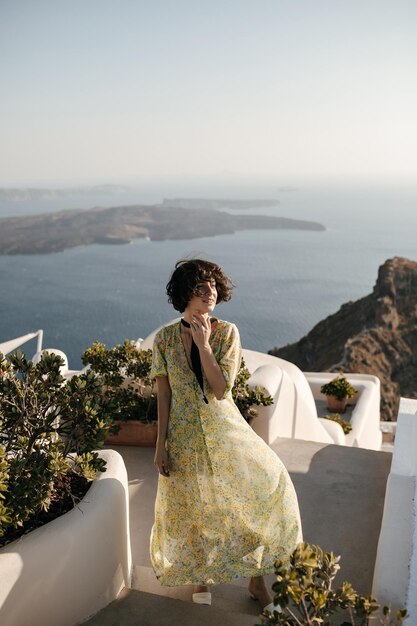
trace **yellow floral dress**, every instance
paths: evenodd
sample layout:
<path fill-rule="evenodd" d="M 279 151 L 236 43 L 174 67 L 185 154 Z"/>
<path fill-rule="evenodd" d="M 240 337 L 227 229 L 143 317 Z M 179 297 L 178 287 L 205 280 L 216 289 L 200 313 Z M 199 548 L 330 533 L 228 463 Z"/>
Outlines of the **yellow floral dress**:
<path fill-rule="evenodd" d="M 162 585 L 213 584 L 226 582 L 234 578 L 258 576 L 273 572 L 275 559 L 287 559 L 301 538 L 301 526 L 297 499 L 292 482 L 283 464 L 272 450 L 252 429 L 241 415 L 233 401 L 231 391 L 242 358 L 238 329 L 234 324 L 219 320 L 211 332 L 210 344 L 227 384 L 223 399 L 217 400 L 204 377 L 204 391 L 209 403 L 204 402 L 202 390 L 188 363 L 180 332 L 180 322 L 176 322 L 161 329 L 155 336 L 151 377 L 168 376 L 172 394 L 167 440 L 170 463 L 170 477 L 160 475 L 155 506 L 155 519 L 151 536 L 151 560 L 156 575 Z"/>

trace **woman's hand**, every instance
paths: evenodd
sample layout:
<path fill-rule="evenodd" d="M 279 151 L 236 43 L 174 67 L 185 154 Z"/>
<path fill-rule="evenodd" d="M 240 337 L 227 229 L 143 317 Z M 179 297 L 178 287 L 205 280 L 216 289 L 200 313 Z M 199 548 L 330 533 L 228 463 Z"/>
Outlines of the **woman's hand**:
<path fill-rule="evenodd" d="M 209 343 L 209 339 L 211 334 L 211 321 L 209 316 L 204 317 L 201 313 L 196 312 L 193 315 L 190 325 L 191 334 L 194 341 L 198 348 L 208 347 Z"/>
<path fill-rule="evenodd" d="M 154 458 L 154 465 L 158 471 L 162 476 L 169 477 L 170 473 L 169 468 L 169 462 L 168 453 L 165 446 L 161 446 L 157 445 Z"/>

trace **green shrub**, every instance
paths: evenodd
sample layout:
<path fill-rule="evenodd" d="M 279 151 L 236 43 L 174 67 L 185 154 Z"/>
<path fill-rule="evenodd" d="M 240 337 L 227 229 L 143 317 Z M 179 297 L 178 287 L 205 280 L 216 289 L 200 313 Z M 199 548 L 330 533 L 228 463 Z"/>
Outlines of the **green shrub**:
<path fill-rule="evenodd" d="M 152 350 L 139 350 L 133 341 L 125 340 L 124 344 L 119 344 L 112 348 L 108 348 L 102 343 L 96 341 L 83 352 L 82 361 L 84 365 L 90 365 L 91 371 L 97 374 L 101 383 L 104 400 L 111 406 L 111 413 L 113 420 L 137 420 L 147 422 L 157 421 L 157 413 L 156 390 L 154 384 L 149 378 L 152 361 Z"/>
<path fill-rule="evenodd" d="M 352 426 L 349 421 L 342 419 L 339 413 L 336 413 L 332 414 L 323 416 L 324 419 L 327 419 L 333 421 L 337 423 L 342 427 L 344 434 L 348 434 L 352 431 Z"/>
<path fill-rule="evenodd" d="M 114 420 L 126 420 L 155 421 L 157 417 L 156 389 L 149 377 L 152 360 L 152 350 L 139 350 L 132 341 L 125 340 L 125 342 L 109 349 L 102 343 L 96 341 L 86 349 L 82 356 L 83 365 L 90 365 L 92 371 L 100 376 L 103 386 L 103 393 L 106 401 L 112 403 L 112 415 Z M 232 396 L 241 414 L 249 421 L 257 415 L 256 406 L 273 404 L 273 400 L 260 386 L 251 391 L 247 383 L 250 374 L 242 358 L 241 365 L 232 390 Z"/>
<path fill-rule="evenodd" d="M 346 397 L 351 398 L 358 392 L 348 381 L 343 375 L 339 374 L 333 379 L 328 383 L 322 385 L 320 389 L 321 393 L 329 396 L 335 396 L 338 400 L 342 400 Z"/>
<path fill-rule="evenodd" d="M 70 501 L 79 499 L 80 478 L 86 483 L 94 479 L 97 471 L 105 470 L 105 464 L 96 449 L 102 446 L 111 423 L 108 407 L 102 398 L 100 381 L 91 373 L 75 376 L 67 383 L 60 374 L 61 358 L 53 354 L 43 354 L 38 364 L 34 365 L 22 352 L 18 351 L 7 360 L 0 353 L 0 536 L 4 543 L 17 536 L 16 530 L 24 531 L 27 525 L 36 524 L 37 518 L 45 513 L 63 497 L 68 497 Z"/>
<path fill-rule="evenodd" d="M 349 582 L 344 582 L 334 590 L 332 585 L 335 577 L 340 568 L 340 557 L 322 550 L 319 546 L 301 542 L 291 555 L 288 565 L 279 560 L 275 565 L 276 582 L 271 586 L 274 593 L 274 603 L 281 607 L 281 612 L 275 611 L 271 613 L 264 611 L 261 625 L 278 626 L 341 626 L 342 614 L 348 612 L 351 626 L 364 626 L 380 608 L 373 597 L 360 595 Z M 384 626 L 394 624 L 401 625 L 406 615 L 406 610 L 398 611 L 394 622 L 389 622 L 392 613 L 388 607 L 383 607 L 380 623 Z"/>
<path fill-rule="evenodd" d="M 245 364 L 244 360 L 242 357 L 240 368 L 236 377 L 232 391 L 232 396 L 235 403 L 241 414 L 248 422 L 257 416 L 256 406 L 268 406 L 274 403 L 271 396 L 267 394 L 263 388 L 258 386 L 254 389 L 249 389 L 248 381 L 251 375 Z"/>

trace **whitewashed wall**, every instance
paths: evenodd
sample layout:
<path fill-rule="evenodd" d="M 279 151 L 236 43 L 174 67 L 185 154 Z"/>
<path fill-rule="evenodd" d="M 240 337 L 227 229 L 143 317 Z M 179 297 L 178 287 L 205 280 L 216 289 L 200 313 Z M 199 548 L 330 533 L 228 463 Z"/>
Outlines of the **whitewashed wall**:
<path fill-rule="evenodd" d="M 417 427 L 417 400 L 401 398 L 391 471 L 388 477 L 382 525 L 379 540 L 374 574 L 373 593 L 380 604 L 392 605 L 393 610 L 406 607 L 410 615 L 404 623 L 408 626 L 416 626 L 417 622 Z"/>
<path fill-rule="evenodd" d="M 115 599 L 122 588 L 130 585 L 131 557 L 129 526 L 129 508 L 127 474 L 123 460 L 119 453 L 112 450 L 104 450 L 101 454 L 107 463 L 107 471 L 99 475 L 80 504 L 73 510 L 16 541 L 0 549 L 0 625 L 5 626 L 73 626 L 85 620 Z"/>

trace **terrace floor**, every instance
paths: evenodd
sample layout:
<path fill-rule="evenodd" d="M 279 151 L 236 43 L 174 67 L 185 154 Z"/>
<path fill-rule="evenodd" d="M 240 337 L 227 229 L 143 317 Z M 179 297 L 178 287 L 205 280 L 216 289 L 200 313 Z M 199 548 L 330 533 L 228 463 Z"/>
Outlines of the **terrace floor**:
<path fill-rule="evenodd" d="M 367 594 L 371 592 L 377 545 L 382 517 L 386 483 L 392 456 L 389 452 L 377 452 L 369 450 L 280 438 L 271 445 L 289 470 L 298 495 L 305 542 L 318 544 L 324 549 L 341 556 L 341 570 L 336 581 L 349 580 L 359 592 Z M 90 626 L 185 626 L 197 624 L 203 626 L 217 623 L 223 626 L 254 626 L 260 611 L 259 604 L 250 600 L 246 589 L 247 580 L 238 580 L 212 588 L 213 602 L 211 607 L 196 605 L 191 602 L 191 589 L 187 587 L 166 588 L 160 586 L 153 573 L 149 557 L 149 541 L 157 483 L 157 474 L 153 465 L 153 448 L 117 447 L 118 452 L 122 455 L 128 471 L 130 500 L 130 523 L 133 565 L 133 589 L 123 591 L 119 598 L 86 623 Z M 270 584 L 275 580 L 272 575 L 267 577 Z"/>

